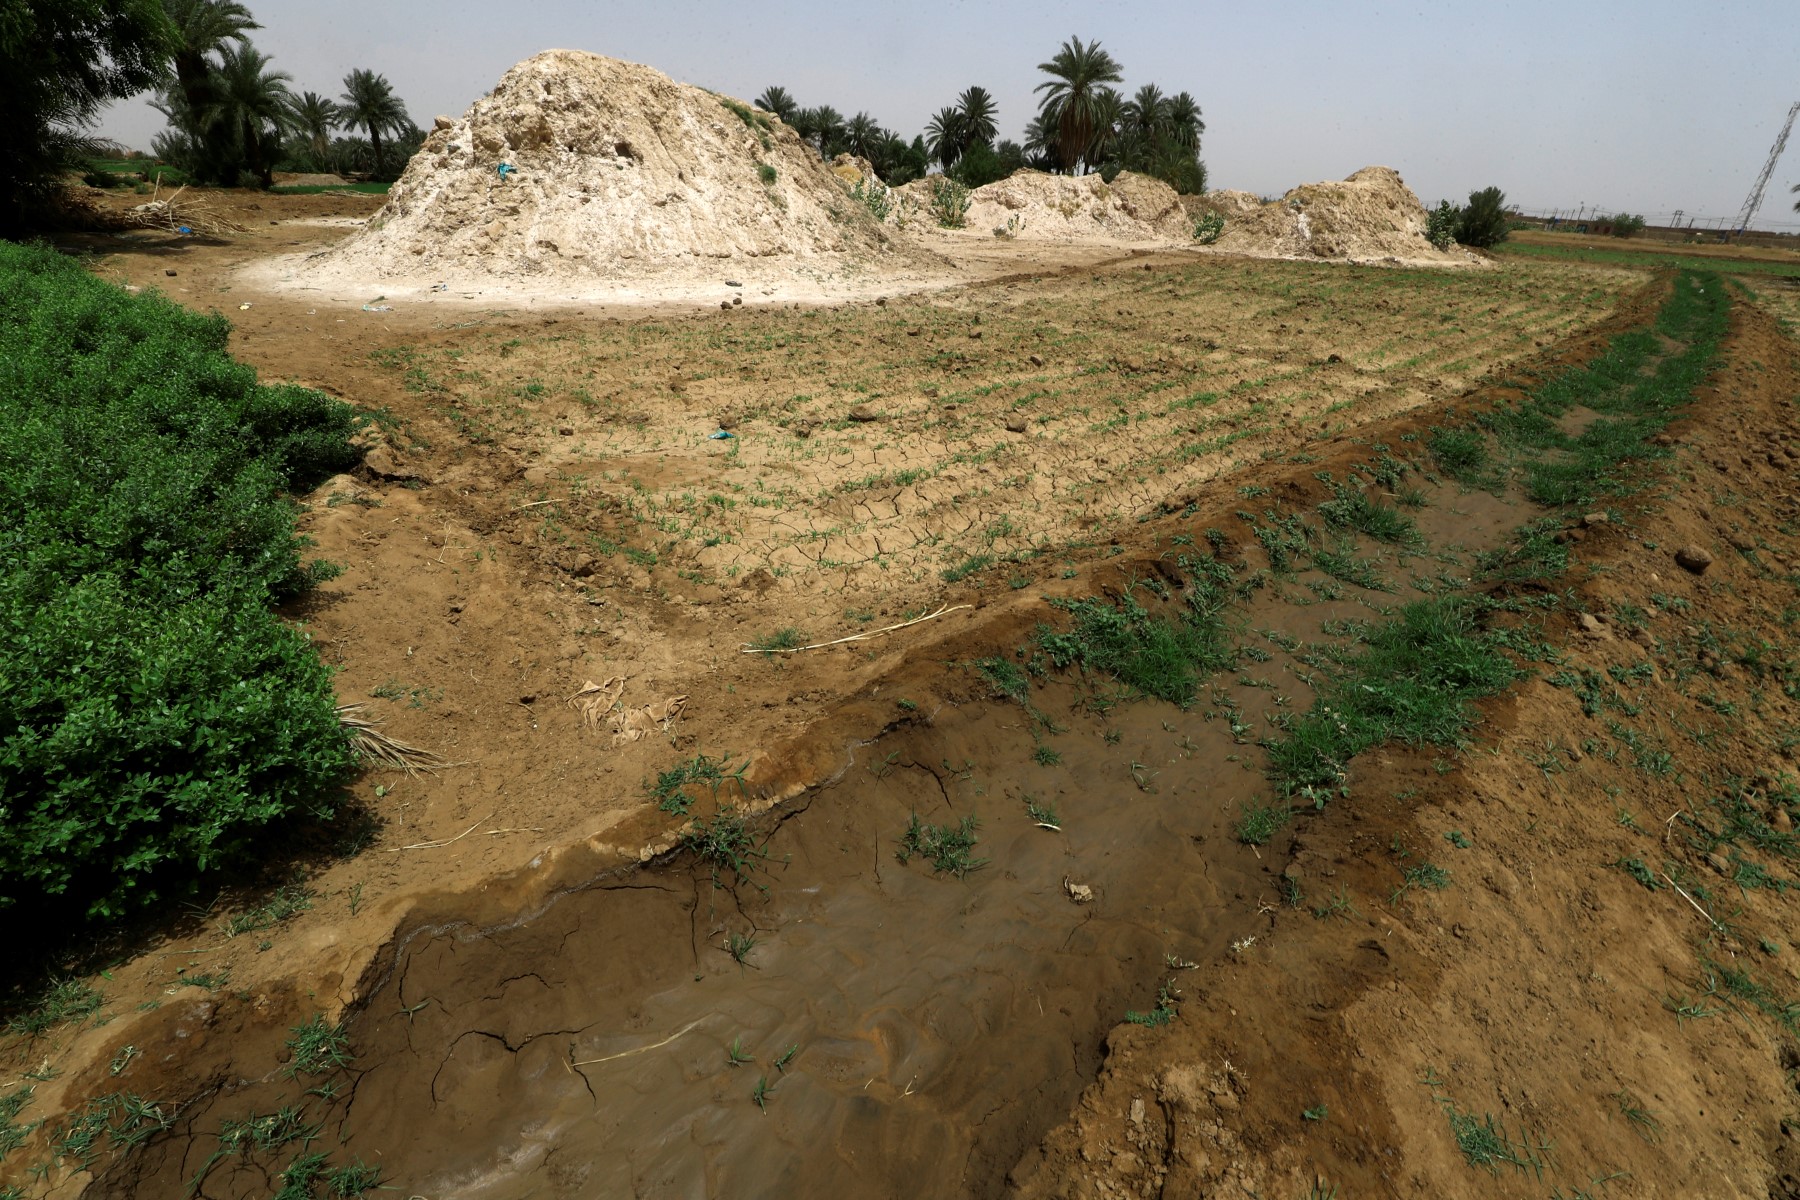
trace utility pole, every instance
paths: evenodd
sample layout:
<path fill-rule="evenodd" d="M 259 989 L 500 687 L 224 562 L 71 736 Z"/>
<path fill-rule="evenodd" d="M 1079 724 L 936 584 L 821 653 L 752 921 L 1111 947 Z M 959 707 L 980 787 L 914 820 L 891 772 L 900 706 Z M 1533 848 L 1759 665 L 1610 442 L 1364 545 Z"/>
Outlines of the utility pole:
<path fill-rule="evenodd" d="M 1735 229 L 1740 234 L 1746 231 L 1762 205 L 1765 189 L 1784 150 L 1797 116 L 1800 112 L 1800 101 L 1796 101 L 1790 108 L 1769 155 L 1750 192 L 1738 217 Z"/>

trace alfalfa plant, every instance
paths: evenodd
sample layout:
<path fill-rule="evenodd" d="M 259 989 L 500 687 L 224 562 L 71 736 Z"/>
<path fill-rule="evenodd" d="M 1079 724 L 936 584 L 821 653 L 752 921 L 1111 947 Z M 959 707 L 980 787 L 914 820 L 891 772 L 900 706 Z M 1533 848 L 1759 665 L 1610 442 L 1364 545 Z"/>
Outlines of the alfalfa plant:
<path fill-rule="evenodd" d="M 954 824 L 937 825 L 925 823 L 914 812 L 896 850 L 896 857 L 903 865 L 916 855 L 928 861 L 936 872 L 964 879 L 969 872 L 985 866 L 989 860 L 975 856 L 972 851 L 980 839 L 975 835 L 980 823 L 976 814 L 971 813 Z"/>
<path fill-rule="evenodd" d="M 1225 219 L 1221 214 L 1211 212 L 1201 215 L 1195 222 L 1192 233 L 1195 241 L 1203 245 L 1209 245 L 1218 241 L 1225 229 Z"/>
<path fill-rule="evenodd" d="M 929 210 L 940 227 L 959 229 L 965 227 L 967 214 L 971 205 L 970 190 L 962 184 L 952 179 L 941 177 L 932 182 Z"/>

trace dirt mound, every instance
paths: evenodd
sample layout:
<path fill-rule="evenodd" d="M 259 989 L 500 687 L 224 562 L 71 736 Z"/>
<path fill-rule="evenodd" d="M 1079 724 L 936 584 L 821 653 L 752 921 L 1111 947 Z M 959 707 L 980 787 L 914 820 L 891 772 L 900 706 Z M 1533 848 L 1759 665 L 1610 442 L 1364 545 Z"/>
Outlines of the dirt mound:
<path fill-rule="evenodd" d="M 1422 204 L 1393 168 L 1373 166 L 1361 169 L 1343 181 L 1303 184 L 1289 191 L 1280 200 L 1267 203 L 1245 191 L 1220 191 L 1186 199 L 1187 210 L 1196 218 L 1212 212 L 1225 218 L 1224 232 L 1212 246 L 1217 250 L 1263 257 L 1316 258 L 1357 262 L 1393 262 L 1436 264 L 1469 264 L 1480 260 L 1462 249 L 1438 250 L 1425 237 L 1427 214 Z"/>
<path fill-rule="evenodd" d="M 1022 170 L 1009 178 L 972 190 L 964 227 L 977 233 L 1029 241 L 1061 243 L 1188 244 L 1191 240 L 1191 223 L 1176 192 L 1160 180 L 1128 172 L 1120 173 L 1110 185 L 1097 175 L 1065 176 Z M 929 186 L 909 185 L 908 196 L 930 203 Z"/>
<path fill-rule="evenodd" d="M 814 279 L 896 252 L 887 235 L 847 196 L 845 187 L 792 130 L 765 114 L 642 66 L 583 52 L 552 49 L 517 64 L 458 120 L 441 118 L 367 229 L 304 265 L 310 281 L 351 279 L 460 289 L 485 283 L 682 281 L 717 283 L 724 276 L 779 282 L 801 269 Z"/>

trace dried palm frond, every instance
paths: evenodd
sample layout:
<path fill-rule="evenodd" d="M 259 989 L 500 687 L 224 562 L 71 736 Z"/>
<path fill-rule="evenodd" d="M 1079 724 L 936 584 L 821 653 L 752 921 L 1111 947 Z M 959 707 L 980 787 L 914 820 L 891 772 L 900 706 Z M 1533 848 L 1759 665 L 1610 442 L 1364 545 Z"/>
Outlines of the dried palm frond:
<path fill-rule="evenodd" d="M 187 185 L 180 186 L 166 198 L 160 198 L 160 179 L 151 201 L 128 210 L 120 216 L 127 225 L 178 232 L 188 232 L 215 237 L 245 232 L 245 227 L 212 212 L 204 201 L 195 198 L 181 199 Z"/>
<path fill-rule="evenodd" d="M 436 753 L 413 746 L 383 733 L 377 727 L 379 723 L 365 716 L 362 704 L 341 704 L 336 708 L 340 724 L 350 731 L 352 747 L 359 756 L 379 765 L 401 770 L 412 776 L 422 770 L 430 771 L 458 765 L 448 761 Z"/>

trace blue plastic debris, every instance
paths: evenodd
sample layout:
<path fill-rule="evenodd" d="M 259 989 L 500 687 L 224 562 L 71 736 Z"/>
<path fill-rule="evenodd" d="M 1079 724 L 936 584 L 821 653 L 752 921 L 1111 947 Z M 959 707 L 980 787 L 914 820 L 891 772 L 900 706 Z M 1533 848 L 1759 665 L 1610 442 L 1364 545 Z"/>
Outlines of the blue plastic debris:
<path fill-rule="evenodd" d="M 736 435 L 728 431 L 722 429 L 708 435 L 708 440 L 716 440 L 733 439 Z"/>
<path fill-rule="evenodd" d="M 500 162 L 497 167 L 498 174 L 501 180 L 504 180 L 508 174 L 513 173 L 516 169 L 510 163 Z"/>
<path fill-rule="evenodd" d="M 178 227 L 178 232 L 182 234 L 190 234 L 194 231 L 189 226 L 183 225 Z"/>

